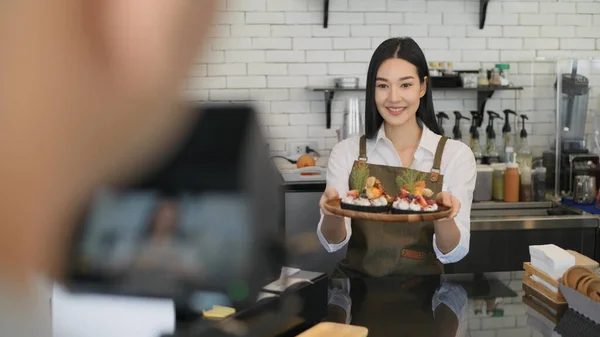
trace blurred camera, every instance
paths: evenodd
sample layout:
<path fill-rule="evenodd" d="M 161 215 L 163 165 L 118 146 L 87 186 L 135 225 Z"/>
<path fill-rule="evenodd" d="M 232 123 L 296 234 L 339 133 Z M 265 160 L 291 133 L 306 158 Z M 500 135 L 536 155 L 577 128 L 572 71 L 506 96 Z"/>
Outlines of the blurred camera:
<path fill-rule="evenodd" d="M 184 305 L 200 295 L 213 294 L 227 297 L 235 308 L 254 303 L 262 286 L 278 278 L 285 261 L 284 240 L 284 195 L 282 178 L 270 159 L 253 107 L 247 105 L 207 105 L 190 107 L 196 115 L 195 125 L 158 168 L 126 187 L 103 186 L 96 191 L 73 238 L 69 255 L 66 285 L 71 291 L 80 292 L 171 298 Z"/>

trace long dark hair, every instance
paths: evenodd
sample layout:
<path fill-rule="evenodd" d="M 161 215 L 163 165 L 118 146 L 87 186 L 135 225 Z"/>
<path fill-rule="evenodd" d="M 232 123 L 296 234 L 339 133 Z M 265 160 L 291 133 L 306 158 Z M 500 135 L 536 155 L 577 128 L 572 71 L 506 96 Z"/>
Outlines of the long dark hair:
<path fill-rule="evenodd" d="M 417 69 L 419 79 L 422 84 L 427 76 L 426 91 L 425 95 L 421 97 L 419 107 L 416 113 L 416 117 L 432 131 L 437 134 L 442 135 L 436 119 L 433 104 L 431 89 L 431 84 L 427 61 L 422 50 L 412 38 L 406 37 L 391 38 L 380 44 L 373 54 L 368 70 L 366 88 L 365 119 L 365 129 L 366 137 L 370 139 L 375 138 L 383 122 L 383 118 L 378 111 L 375 100 L 375 92 L 377 72 L 382 63 L 388 59 L 393 58 L 400 58 L 414 65 Z"/>

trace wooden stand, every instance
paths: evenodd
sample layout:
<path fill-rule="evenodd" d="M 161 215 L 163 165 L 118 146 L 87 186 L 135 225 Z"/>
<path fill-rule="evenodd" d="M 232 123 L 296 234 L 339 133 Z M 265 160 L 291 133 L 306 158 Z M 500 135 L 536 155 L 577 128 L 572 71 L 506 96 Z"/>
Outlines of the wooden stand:
<path fill-rule="evenodd" d="M 535 289 L 542 294 L 557 304 L 562 304 L 566 303 L 566 300 L 559 290 L 558 293 L 554 293 L 549 289 L 531 279 L 531 276 L 536 276 L 538 277 L 552 286 L 558 289 L 558 281 L 547 274 L 539 270 L 532 266 L 530 262 L 525 262 L 523 265 L 525 271 L 525 275 L 523 277 L 523 283 Z"/>
<path fill-rule="evenodd" d="M 556 324 L 560 321 L 559 317 L 553 313 L 549 312 L 546 308 L 538 303 L 532 295 L 526 294 L 522 297 L 522 302 L 531 308 L 553 323 Z"/>
<path fill-rule="evenodd" d="M 554 279 L 550 276 L 532 266 L 530 262 L 525 262 L 524 265 L 525 273 L 522 280 L 522 287 L 525 293 L 523 297 L 523 302 L 530 307 L 551 321 L 556 324 L 564 314 L 568 308 L 567 302 L 559 289 L 558 293 L 554 293 L 543 285 L 531 279 L 531 276 L 534 275 L 554 287 L 558 288 L 558 281 Z"/>

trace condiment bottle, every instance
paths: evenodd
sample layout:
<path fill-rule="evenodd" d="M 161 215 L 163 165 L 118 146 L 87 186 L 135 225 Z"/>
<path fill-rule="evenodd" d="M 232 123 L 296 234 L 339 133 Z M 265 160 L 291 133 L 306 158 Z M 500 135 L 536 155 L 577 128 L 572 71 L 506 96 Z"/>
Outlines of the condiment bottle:
<path fill-rule="evenodd" d="M 489 121 L 488 125 L 486 129 L 487 135 L 486 148 L 486 152 L 484 158 L 484 164 L 490 164 L 499 162 L 499 155 L 496 150 L 495 139 L 496 137 L 493 123 L 494 119 L 503 119 L 498 114 L 493 111 L 487 111 L 489 117 Z"/>
<path fill-rule="evenodd" d="M 508 162 L 510 161 L 515 150 L 514 141 L 511 127 L 509 118 L 510 114 L 517 115 L 515 111 L 506 108 L 503 112 L 505 116 L 504 123 L 505 121 L 502 131 L 504 142 L 504 146 L 503 161 Z"/>
<path fill-rule="evenodd" d="M 520 201 L 526 202 L 532 201 L 532 172 L 530 167 L 526 165 L 521 167 L 520 180 L 521 184 L 519 189 L 520 193 Z"/>
<path fill-rule="evenodd" d="M 506 167 L 506 164 L 502 163 L 495 163 L 491 165 L 493 169 L 493 175 L 492 182 L 493 180 L 492 190 L 492 199 L 496 201 L 504 201 L 504 175 Z"/>
<path fill-rule="evenodd" d="M 520 183 L 519 174 L 519 169 L 516 159 L 513 155 L 513 160 L 507 164 L 504 176 L 504 202 L 519 202 L 519 187 Z"/>
<path fill-rule="evenodd" d="M 532 154 L 531 150 L 528 145 L 527 132 L 524 126 L 525 120 L 529 118 L 523 114 L 521 115 L 522 123 L 522 129 L 520 133 L 520 147 L 517 153 L 517 162 L 520 167 L 525 166 L 532 166 Z"/>

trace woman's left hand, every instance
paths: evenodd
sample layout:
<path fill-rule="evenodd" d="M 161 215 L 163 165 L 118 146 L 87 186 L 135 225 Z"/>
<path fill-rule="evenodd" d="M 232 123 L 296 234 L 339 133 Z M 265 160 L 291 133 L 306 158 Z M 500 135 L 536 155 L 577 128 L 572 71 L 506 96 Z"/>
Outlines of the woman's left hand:
<path fill-rule="evenodd" d="M 456 197 L 452 196 L 448 191 L 442 191 L 436 195 L 435 199 L 437 204 L 445 206 L 450 208 L 451 212 L 448 217 L 442 220 L 452 220 L 458 213 L 460 209 L 461 205 L 460 201 Z"/>

